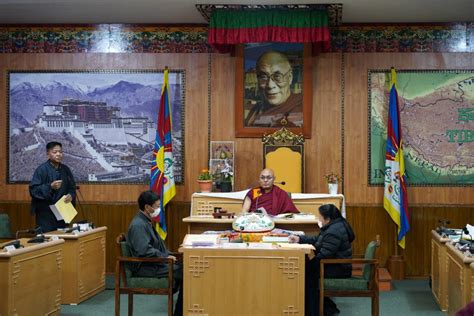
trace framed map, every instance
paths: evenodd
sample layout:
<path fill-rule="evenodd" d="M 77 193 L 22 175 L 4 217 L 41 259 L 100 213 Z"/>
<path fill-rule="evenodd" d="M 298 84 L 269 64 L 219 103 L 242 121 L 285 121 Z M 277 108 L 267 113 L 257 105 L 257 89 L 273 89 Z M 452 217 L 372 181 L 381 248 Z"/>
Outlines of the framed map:
<path fill-rule="evenodd" d="M 26 183 L 30 181 L 36 167 L 47 159 L 45 145 L 51 141 L 57 141 L 63 144 L 64 158 L 63 162 L 71 168 L 76 181 L 84 183 L 149 183 L 156 129 L 157 115 L 163 82 L 163 70 L 79 70 L 77 71 L 9 71 L 7 79 L 8 103 L 8 183 Z M 184 70 L 170 70 L 169 75 L 172 116 L 173 165 L 176 184 L 183 184 L 184 138 L 184 108 L 185 74 Z"/>
<path fill-rule="evenodd" d="M 400 118 L 404 148 L 404 157 L 408 184 L 414 186 L 474 186 L 474 70 L 404 70 L 397 72 L 397 81 L 400 109 Z M 368 168 L 369 185 L 383 185 L 384 181 L 385 151 L 387 132 L 387 123 L 390 74 L 390 70 L 368 70 L 369 157 Z"/>

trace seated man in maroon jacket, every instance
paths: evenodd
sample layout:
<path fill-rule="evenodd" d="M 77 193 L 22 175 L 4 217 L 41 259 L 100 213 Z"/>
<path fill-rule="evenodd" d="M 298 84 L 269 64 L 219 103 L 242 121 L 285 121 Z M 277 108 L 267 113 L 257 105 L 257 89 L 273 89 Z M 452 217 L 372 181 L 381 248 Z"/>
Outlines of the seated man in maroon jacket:
<path fill-rule="evenodd" d="M 299 213 L 299 212 L 293 203 L 287 192 L 274 185 L 275 178 L 274 171 L 270 169 L 264 169 L 260 174 L 259 181 L 260 186 L 252 189 L 247 194 L 243 202 L 242 212 L 259 212 L 266 213 L 273 216 L 284 213 Z"/>

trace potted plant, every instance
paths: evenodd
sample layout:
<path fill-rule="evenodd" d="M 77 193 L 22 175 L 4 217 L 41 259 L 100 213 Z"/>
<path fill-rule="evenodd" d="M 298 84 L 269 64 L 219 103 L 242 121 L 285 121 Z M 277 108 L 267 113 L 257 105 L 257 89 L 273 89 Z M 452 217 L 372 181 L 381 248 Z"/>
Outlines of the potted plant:
<path fill-rule="evenodd" d="M 198 181 L 197 179 L 200 188 L 200 192 L 211 192 L 212 190 L 212 178 L 210 174 L 208 169 L 202 169 L 201 172 L 198 177 Z"/>
<path fill-rule="evenodd" d="M 338 189 L 338 184 L 342 179 L 339 175 L 333 172 L 330 173 L 323 176 L 326 180 L 328 184 L 328 186 L 329 194 L 333 195 L 337 195 Z"/>

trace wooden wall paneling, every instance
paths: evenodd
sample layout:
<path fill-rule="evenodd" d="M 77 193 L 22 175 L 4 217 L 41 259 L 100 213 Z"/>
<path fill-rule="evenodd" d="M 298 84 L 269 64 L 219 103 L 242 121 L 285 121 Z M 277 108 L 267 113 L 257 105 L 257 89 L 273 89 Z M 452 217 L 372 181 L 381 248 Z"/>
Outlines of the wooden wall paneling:
<path fill-rule="evenodd" d="M 342 139 L 341 120 L 342 116 L 341 109 L 341 94 L 342 54 L 320 54 L 313 58 L 313 104 L 312 135 L 310 139 L 306 139 L 305 144 L 305 182 L 306 192 L 328 193 L 328 188 L 326 182 L 323 177 L 323 175 L 334 172 L 342 176 L 341 159 L 341 149 Z M 339 188 L 340 194 L 343 188 Z"/>
<path fill-rule="evenodd" d="M 306 186 L 306 192 L 328 192 L 322 175 L 331 171 L 341 173 L 341 132 L 340 127 L 341 119 L 340 108 L 341 54 L 322 54 L 313 58 L 313 111 L 312 116 L 313 120 L 312 137 L 305 142 L 305 152 L 306 166 L 305 170 Z M 211 84 L 212 88 L 211 133 L 211 140 L 231 140 L 236 142 L 236 190 L 241 190 L 257 184 L 258 173 L 262 169 L 263 163 L 262 143 L 260 138 L 236 138 L 234 132 L 234 89 L 235 77 L 234 72 L 228 69 L 235 69 L 235 58 L 228 55 L 214 54 L 212 58 L 212 67 Z"/>
<path fill-rule="evenodd" d="M 391 255 L 394 247 L 394 239 L 396 235 L 395 231 L 396 227 L 383 207 L 357 206 L 348 206 L 346 210 L 347 212 L 347 218 L 353 229 L 356 237 L 353 243 L 353 254 L 365 254 L 365 249 L 370 241 L 374 239 L 376 235 L 380 235 L 381 246 L 379 248 L 377 256 L 381 265 L 384 266 L 387 258 Z"/>
<path fill-rule="evenodd" d="M 368 187 L 367 168 L 368 140 L 368 123 L 367 118 L 368 100 L 367 73 L 368 69 L 388 69 L 392 66 L 399 70 L 406 69 L 474 69 L 474 59 L 470 53 L 425 53 L 421 54 L 389 53 L 380 54 L 366 53 L 359 53 L 355 54 L 347 54 L 345 73 L 345 147 L 344 155 L 345 159 L 345 189 L 346 201 L 350 204 L 381 205 L 383 197 L 383 187 Z M 408 193 L 409 205 L 446 205 L 457 204 L 470 205 L 474 204 L 474 194 L 469 194 L 473 187 L 408 187 Z"/>
<path fill-rule="evenodd" d="M 212 61 L 211 88 L 212 89 L 211 106 L 211 141 L 228 140 L 235 141 L 236 150 L 235 153 L 235 170 L 236 174 L 234 190 L 242 190 L 257 184 L 258 175 L 262 168 L 263 164 L 263 152 L 261 138 L 235 138 L 234 116 L 235 106 L 235 92 L 234 88 L 235 84 L 235 58 L 229 55 L 219 54 L 212 54 Z"/>
<path fill-rule="evenodd" d="M 136 214 L 138 210 L 136 203 L 104 204 L 106 203 L 86 204 L 84 203 L 77 207 L 78 211 L 78 215 L 75 221 L 86 219 L 97 227 L 103 226 L 107 226 L 106 237 L 106 271 L 112 273 L 115 268 L 115 260 L 118 254 L 116 250 L 115 239 L 122 232 L 126 233 L 130 222 Z M 182 222 L 182 218 L 189 216 L 190 206 L 190 202 L 172 202 L 167 208 L 166 216 L 168 231 L 168 237 L 166 241 L 167 246 L 173 251 L 177 251 L 182 242 L 187 231 L 187 225 Z M 9 215 L 11 221 L 12 231 L 14 235 L 16 231 L 24 229 L 30 229 L 35 227 L 35 217 L 30 215 L 29 207 L 29 203 L 23 202 L 0 202 L 0 213 L 5 213 Z"/>
<path fill-rule="evenodd" d="M 474 207 L 432 207 L 411 207 L 411 229 L 406 238 L 406 249 L 402 252 L 406 259 L 406 273 L 408 277 L 428 276 L 430 272 L 430 231 L 438 226 L 438 219 L 448 218 L 451 222 L 450 227 L 462 227 L 467 223 L 474 223 Z M 381 245 L 378 255 L 381 265 L 384 266 L 388 257 L 394 252 L 394 241 L 396 237 L 395 225 L 382 207 L 366 206 L 347 206 L 347 217 L 353 228 L 356 236 L 353 246 L 353 254 L 363 254 L 369 241 L 379 234 L 381 238 Z M 135 203 L 106 204 L 102 203 L 90 203 L 81 205 L 85 215 L 83 217 L 79 206 L 79 213 L 77 220 L 86 218 L 97 226 L 107 226 L 106 243 L 107 250 L 106 255 L 106 272 L 113 272 L 115 267 L 115 259 L 117 255 L 115 243 L 115 239 L 119 233 L 127 231 L 130 222 L 137 212 L 137 207 Z M 169 203 L 166 213 L 168 232 L 166 243 L 170 250 L 177 251 L 187 231 L 187 225 L 181 221 L 184 217 L 189 216 L 190 208 L 190 202 L 176 202 Z M 29 202 L 1 202 L 0 211 L 9 214 L 12 222 L 12 229 L 13 233 L 21 229 L 29 229 L 35 226 L 34 217 L 29 214 Z"/>
<path fill-rule="evenodd" d="M 449 219 L 451 223 L 448 227 L 458 228 L 463 227 L 468 223 L 474 223 L 474 207 L 469 207 L 461 206 L 457 207 L 443 206 L 439 207 L 430 206 L 426 207 L 410 207 L 411 220 L 410 224 L 411 228 L 406 237 L 406 249 L 399 252 L 404 255 L 406 262 L 406 275 L 409 277 L 427 277 L 430 273 L 430 253 L 431 249 L 430 242 L 430 232 L 438 226 L 438 219 Z M 378 253 L 378 257 L 381 265 L 384 266 L 389 256 L 394 254 L 396 233 L 396 226 L 382 206 L 378 207 L 364 206 L 349 206 L 347 209 L 347 217 L 353 228 L 356 236 L 353 246 L 353 254 L 363 254 L 369 241 L 379 234 L 381 239 L 381 246 Z"/>
<path fill-rule="evenodd" d="M 0 115 L 3 128 L 0 133 L 0 160 L 6 162 L 0 166 L 0 200 L 27 201 L 29 197 L 27 185 L 6 185 L 7 164 L 7 111 L 6 88 L 7 70 L 15 70 L 22 69 L 35 70 L 72 69 L 76 70 L 91 69 L 161 69 L 167 66 L 171 69 L 184 69 L 186 74 L 185 129 L 185 171 L 184 184 L 177 187 L 176 200 L 189 201 L 190 194 L 197 188 L 195 180 L 199 169 L 207 163 L 207 100 L 208 74 L 207 70 L 208 60 L 208 54 L 2 54 L 0 60 L 0 70 L 2 74 L 0 78 L 0 92 L 2 96 L 0 100 Z M 148 185 L 95 185 L 82 184 L 81 190 L 85 200 L 93 202 L 118 201 L 126 202 L 135 201 L 140 192 L 147 189 Z"/>
<path fill-rule="evenodd" d="M 185 236 L 188 231 L 188 225 L 182 221 L 183 218 L 189 216 L 191 207 L 190 202 L 171 202 L 168 207 L 166 215 L 168 232 L 168 236 L 166 240 L 166 244 L 171 251 L 177 252 L 183 241 Z"/>

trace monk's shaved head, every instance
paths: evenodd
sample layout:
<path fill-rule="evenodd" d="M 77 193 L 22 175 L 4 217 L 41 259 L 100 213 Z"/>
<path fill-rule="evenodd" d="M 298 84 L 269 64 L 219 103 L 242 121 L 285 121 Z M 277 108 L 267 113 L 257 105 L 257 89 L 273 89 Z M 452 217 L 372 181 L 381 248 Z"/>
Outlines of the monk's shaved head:
<path fill-rule="evenodd" d="M 273 169 L 268 168 L 261 170 L 260 176 L 272 176 L 274 179 L 275 177 Z"/>
<path fill-rule="evenodd" d="M 265 169 L 261 171 L 259 178 L 259 183 L 262 189 L 266 190 L 264 191 L 271 190 L 274 184 L 275 177 L 274 172 L 272 169 Z"/>

